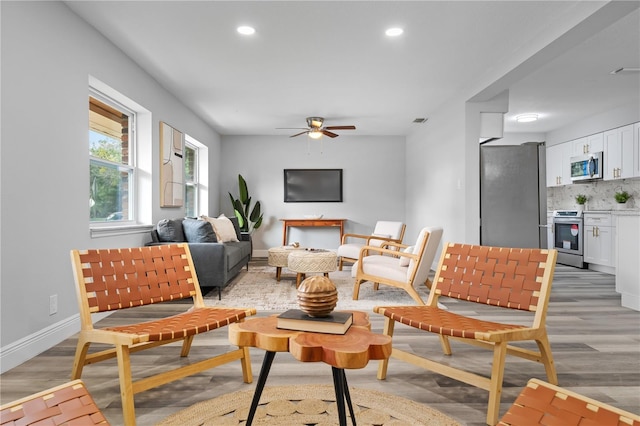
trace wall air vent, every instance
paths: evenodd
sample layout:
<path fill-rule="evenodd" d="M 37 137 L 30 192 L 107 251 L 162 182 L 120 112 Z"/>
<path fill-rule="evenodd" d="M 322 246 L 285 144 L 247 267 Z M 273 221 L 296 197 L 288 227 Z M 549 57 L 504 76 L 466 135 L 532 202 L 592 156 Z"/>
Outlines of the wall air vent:
<path fill-rule="evenodd" d="M 621 74 L 633 74 L 638 73 L 640 72 L 640 68 L 621 67 L 623 68 L 621 68 L 617 69 L 610 72 L 610 74 L 614 75 Z"/>
<path fill-rule="evenodd" d="M 419 124 L 424 123 L 429 119 L 427 118 L 417 118 L 413 120 L 413 123 L 417 123 Z"/>

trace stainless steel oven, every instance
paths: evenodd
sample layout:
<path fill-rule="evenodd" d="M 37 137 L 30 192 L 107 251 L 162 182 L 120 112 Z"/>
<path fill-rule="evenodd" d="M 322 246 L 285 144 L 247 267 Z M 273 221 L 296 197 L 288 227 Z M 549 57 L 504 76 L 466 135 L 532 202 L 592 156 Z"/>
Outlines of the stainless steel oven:
<path fill-rule="evenodd" d="M 557 263 L 584 268 L 583 253 L 583 243 L 584 239 L 583 226 L 583 217 L 581 211 L 573 210 L 555 210 L 553 216 L 553 232 L 554 248 L 558 250 L 558 254 Z"/>

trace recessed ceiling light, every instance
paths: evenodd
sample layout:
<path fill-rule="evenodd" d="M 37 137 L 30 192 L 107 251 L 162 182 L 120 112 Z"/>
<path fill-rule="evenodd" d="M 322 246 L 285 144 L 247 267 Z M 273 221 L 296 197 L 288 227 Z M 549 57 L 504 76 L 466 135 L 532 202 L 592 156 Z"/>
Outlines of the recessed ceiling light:
<path fill-rule="evenodd" d="M 247 26 L 241 26 L 237 28 L 237 32 L 244 35 L 251 35 L 255 33 L 255 29 L 253 27 Z"/>
<path fill-rule="evenodd" d="M 385 34 L 388 36 L 394 37 L 403 34 L 403 29 L 401 28 L 396 28 L 390 28 L 385 31 Z"/>
<path fill-rule="evenodd" d="M 516 116 L 516 121 L 522 123 L 537 121 L 539 117 L 538 114 L 524 114 Z"/>

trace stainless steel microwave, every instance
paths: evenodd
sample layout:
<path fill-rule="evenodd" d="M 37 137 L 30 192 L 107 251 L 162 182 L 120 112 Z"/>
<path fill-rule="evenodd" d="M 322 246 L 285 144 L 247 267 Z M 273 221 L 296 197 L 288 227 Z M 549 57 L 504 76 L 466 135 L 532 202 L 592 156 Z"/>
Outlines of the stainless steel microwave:
<path fill-rule="evenodd" d="M 603 178 L 603 152 L 593 152 L 595 153 L 581 155 L 572 157 L 570 159 L 571 180 L 575 181 L 601 179 Z"/>

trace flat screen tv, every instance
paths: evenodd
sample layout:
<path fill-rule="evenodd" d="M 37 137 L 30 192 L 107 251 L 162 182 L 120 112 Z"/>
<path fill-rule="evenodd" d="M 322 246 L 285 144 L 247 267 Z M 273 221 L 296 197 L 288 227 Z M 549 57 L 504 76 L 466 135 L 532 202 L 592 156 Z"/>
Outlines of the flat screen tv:
<path fill-rule="evenodd" d="M 343 202 L 342 179 L 342 169 L 284 169 L 284 202 Z"/>

